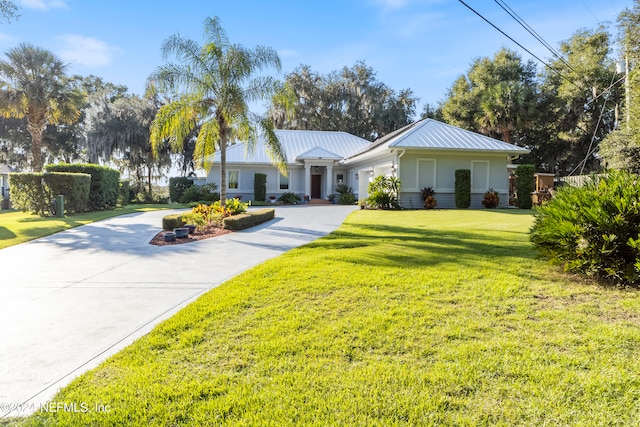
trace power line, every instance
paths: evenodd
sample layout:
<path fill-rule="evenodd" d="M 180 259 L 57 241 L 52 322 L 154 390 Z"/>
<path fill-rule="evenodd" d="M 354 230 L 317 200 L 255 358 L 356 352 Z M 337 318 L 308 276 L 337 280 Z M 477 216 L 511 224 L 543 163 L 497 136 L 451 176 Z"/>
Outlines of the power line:
<path fill-rule="evenodd" d="M 522 49 L 528 53 L 537 60 L 548 68 L 553 71 L 561 77 L 581 90 L 583 88 L 581 87 L 565 76 L 559 71 L 548 64 L 522 45 L 486 18 L 462 0 L 457 0 L 461 3 L 475 14 L 494 28 Z"/>
<path fill-rule="evenodd" d="M 581 74 L 576 70 L 545 40 L 528 24 L 509 6 L 502 0 L 494 0 L 499 6 L 517 22 L 530 34 L 535 38 L 548 50 L 557 58 L 566 65 L 566 66 L 577 74 Z"/>

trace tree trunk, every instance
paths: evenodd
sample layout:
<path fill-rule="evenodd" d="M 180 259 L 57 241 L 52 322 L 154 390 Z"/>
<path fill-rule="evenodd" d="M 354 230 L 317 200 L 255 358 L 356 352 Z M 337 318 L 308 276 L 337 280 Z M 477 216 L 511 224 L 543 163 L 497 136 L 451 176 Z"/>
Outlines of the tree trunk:
<path fill-rule="evenodd" d="M 152 176 L 151 178 L 152 170 L 152 165 L 148 164 L 147 163 L 148 182 L 148 192 L 151 197 L 152 195 Z"/>
<path fill-rule="evenodd" d="M 220 181 L 220 202 L 222 206 L 226 206 L 226 200 L 227 196 L 226 192 L 227 188 L 226 165 L 226 148 L 227 144 L 226 140 L 226 136 L 222 136 L 220 142 L 220 175 L 221 173 Z"/>
<path fill-rule="evenodd" d="M 27 118 L 27 129 L 31 137 L 31 150 L 33 159 L 32 162 L 32 168 L 34 172 L 41 172 L 43 167 L 43 158 L 42 145 L 43 135 L 46 125 L 46 111 L 29 111 L 26 116 Z"/>
<path fill-rule="evenodd" d="M 226 206 L 227 192 L 226 159 L 226 153 L 228 133 L 225 119 L 222 115 L 218 113 L 217 118 L 219 128 L 220 140 L 219 146 L 220 152 L 220 202 L 221 206 Z"/>

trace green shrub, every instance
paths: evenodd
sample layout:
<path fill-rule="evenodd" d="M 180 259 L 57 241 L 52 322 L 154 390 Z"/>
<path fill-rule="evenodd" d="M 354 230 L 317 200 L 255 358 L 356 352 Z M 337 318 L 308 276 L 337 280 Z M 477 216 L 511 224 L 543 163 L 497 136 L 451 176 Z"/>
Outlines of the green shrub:
<path fill-rule="evenodd" d="M 254 173 L 254 200 L 262 202 L 266 201 L 266 185 L 267 175 L 260 173 Z"/>
<path fill-rule="evenodd" d="M 275 209 L 271 208 L 267 208 L 256 211 L 253 211 L 245 213 L 224 218 L 223 223 L 223 228 L 236 231 L 252 227 L 268 221 L 275 217 Z"/>
<path fill-rule="evenodd" d="M 115 208 L 118 202 L 120 173 L 116 170 L 107 167 L 91 164 L 59 164 L 55 165 L 46 165 L 46 172 L 56 172 L 85 173 L 91 175 L 91 183 L 88 208 L 93 211 L 98 210 Z"/>
<path fill-rule="evenodd" d="M 29 212 L 44 216 L 48 211 L 51 200 L 49 195 L 47 195 L 43 181 L 44 173 L 9 173 L 9 180 L 11 191 L 11 200 L 14 208 L 25 212 Z"/>
<path fill-rule="evenodd" d="M 455 171 L 455 203 L 457 208 L 469 208 L 471 204 L 471 171 L 468 169 L 459 169 Z"/>
<path fill-rule="evenodd" d="M 45 173 L 43 179 L 45 186 L 45 192 L 48 196 L 49 204 L 58 195 L 65 195 L 65 200 L 64 208 L 66 212 L 75 213 L 83 212 L 87 210 L 88 206 L 91 176 L 87 174 L 77 173 L 61 173 L 56 172 L 52 173 Z"/>
<path fill-rule="evenodd" d="M 178 228 L 182 227 L 186 224 L 183 219 L 183 214 L 171 214 L 163 217 L 162 222 L 162 226 L 163 230 L 168 231 L 175 229 L 173 228 Z"/>
<path fill-rule="evenodd" d="M 194 186 L 193 180 L 186 177 L 173 177 L 169 179 L 169 197 L 172 202 L 178 202 L 181 198 L 186 190 Z"/>
<path fill-rule="evenodd" d="M 530 238 L 535 247 L 545 256 L 556 263 L 562 264 L 567 271 L 609 279 L 619 284 L 632 285 L 640 285 L 640 181 L 638 176 L 625 172 L 612 172 L 603 177 L 591 179 L 580 187 L 565 186 L 559 189 L 553 199 L 543 206 L 536 208 L 534 225 L 532 226 Z"/>
<path fill-rule="evenodd" d="M 515 185 L 516 189 L 517 197 L 515 201 L 516 206 L 523 209 L 531 209 L 532 205 L 531 193 L 534 191 L 535 187 L 535 176 L 534 178 L 535 169 L 533 165 L 519 165 L 516 169 L 515 173 L 516 181 Z"/>
<path fill-rule="evenodd" d="M 184 191 L 179 200 L 180 203 L 186 204 L 194 202 L 213 202 L 220 199 L 220 196 L 218 192 L 216 192 L 218 186 L 214 183 L 209 183 L 201 186 L 195 185 L 189 187 Z"/>
<path fill-rule="evenodd" d="M 339 194 L 337 202 L 342 205 L 352 205 L 356 202 L 356 198 L 353 193 L 352 188 L 343 183 L 336 185 L 336 192 Z"/>
<path fill-rule="evenodd" d="M 292 192 L 287 192 L 282 194 L 278 200 L 286 204 L 296 204 L 300 202 L 302 200 L 299 196 Z"/>
<path fill-rule="evenodd" d="M 398 196 L 400 190 L 401 182 L 398 178 L 390 176 L 383 176 L 381 175 L 374 178 L 372 182 L 369 183 L 368 188 L 369 197 L 367 199 L 367 205 L 374 209 L 401 209 Z"/>
<path fill-rule="evenodd" d="M 123 180 L 119 182 L 119 191 L 118 204 L 121 206 L 127 206 L 129 203 L 131 199 L 130 198 L 130 182 L 127 180 Z"/>

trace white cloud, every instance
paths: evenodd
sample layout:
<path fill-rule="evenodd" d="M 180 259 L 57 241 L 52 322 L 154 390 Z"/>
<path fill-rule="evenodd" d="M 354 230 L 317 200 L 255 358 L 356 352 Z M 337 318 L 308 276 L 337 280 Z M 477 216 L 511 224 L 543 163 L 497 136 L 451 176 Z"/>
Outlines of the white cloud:
<path fill-rule="evenodd" d="M 65 0 L 20 0 L 20 5 L 25 8 L 38 10 L 42 11 L 46 11 L 50 9 L 67 9 L 68 7 Z"/>
<path fill-rule="evenodd" d="M 94 68 L 110 65 L 113 57 L 114 53 L 119 51 L 119 48 L 110 45 L 103 41 L 88 37 L 77 35 L 65 35 L 57 37 L 65 44 L 62 48 L 57 51 L 63 60 L 73 63 L 83 65 L 87 67 Z"/>

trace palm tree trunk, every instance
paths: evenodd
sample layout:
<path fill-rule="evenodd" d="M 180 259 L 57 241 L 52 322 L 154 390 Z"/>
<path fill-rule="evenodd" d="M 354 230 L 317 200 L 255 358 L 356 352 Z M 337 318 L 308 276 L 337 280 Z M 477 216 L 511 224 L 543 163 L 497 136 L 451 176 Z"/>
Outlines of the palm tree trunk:
<path fill-rule="evenodd" d="M 43 133 L 45 129 L 46 123 L 45 111 L 29 111 L 26 116 L 27 118 L 27 129 L 31 137 L 31 150 L 33 158 L 32 165 L 33 172 L 41 172 L 43 167 L 43 156 L 42 147 Z"/>
<path fill-rule="evenodd" d="M 227 147 L 226 135 L 221 135 L 220 146 L 220 182 L 220 202 L 222 206 L 226 206 L 226 200 L 227 196 L 226 192 L 227 188 L 226 165 L 226 145 Z"/>

